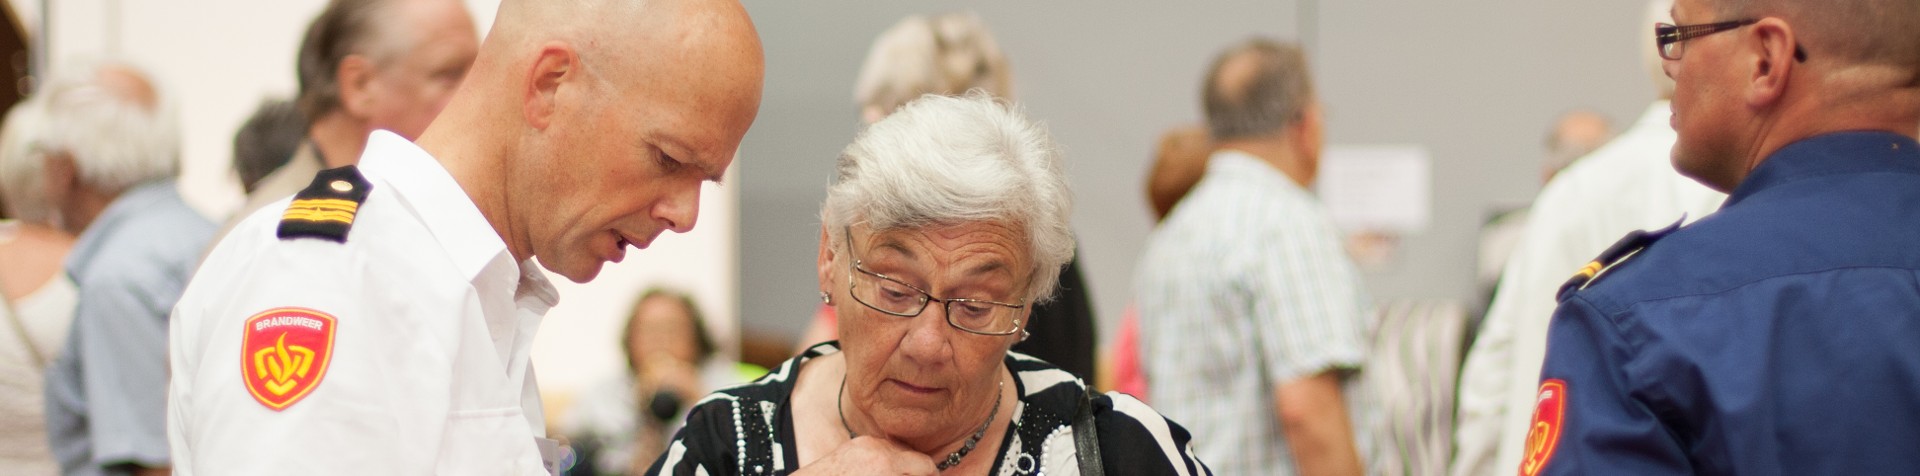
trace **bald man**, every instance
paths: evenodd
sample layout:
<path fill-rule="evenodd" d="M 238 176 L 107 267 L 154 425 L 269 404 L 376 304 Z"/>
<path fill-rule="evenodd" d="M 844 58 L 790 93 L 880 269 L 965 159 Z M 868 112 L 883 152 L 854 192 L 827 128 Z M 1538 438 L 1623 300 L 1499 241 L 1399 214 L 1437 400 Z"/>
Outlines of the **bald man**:
<path fill-rule="evenodd" d="M 1920 162 L 1913 125 L 1920 120 L 1920 5 L 1912 0 L 1677 0 L 1671 9 L 1673 23 L 1654 30 L 1665 73 L 1676 82 L 1668 124 L 1677 132 L 1670 159 L 1678 172 L 1728 196 L 1718 212 L 1691 224 L 1628 234 L 1563 285 L 1551 322 L 1520 475 L 1913 474 L 1920 461 L 1920 352 Z"/>
<path fill-rule="evenodd" d="M 1361 475 L 1370 449 L 1367 426 L 1356 424 L 1372 407 L 1356 376 L 1366 357 L 1367 303 L 1358 272 L 1348 259 L 1328 212 L 1308 191 L 1315 181 L 1324 137 L 1322 113 L 1303 52 L 1295 45 L 1255 38 L 1225 51 L 1213 62 L 1203 94 L 1207 123 L 1214 146 L 1198 182 L 1151 234 L 1136 274 L 1140 332 L 1140 359 L 1145 363 L 1149 395 L 1170 419 L 1190 423 L 1199 455 L 1217 474 L 1308 475 Z"/>
<path fill-rule="evenodd" d="M 592 280 L 607 261 L 620 262 L 629 247 L 644 248 L 663 231 L 687 232 L 696 225 L 700 185 L 721 178 L 758 109 L 763 74 L 762 46 L 744 7 L 730 0 L 584 1 L 505 0 L 466 80 L 416 143 L 389 132 L 373 132 L 358 165 L 322 171 L 305 190 L 248 218 L 212 251 L 175 312 L 169 434 L 178 470 L 216 474 L 553 474 L 562 451 L 544 436 L 542 409 L 528 355 L 539 320 L 559 297 L 534 263 L 578 283 Z"/>

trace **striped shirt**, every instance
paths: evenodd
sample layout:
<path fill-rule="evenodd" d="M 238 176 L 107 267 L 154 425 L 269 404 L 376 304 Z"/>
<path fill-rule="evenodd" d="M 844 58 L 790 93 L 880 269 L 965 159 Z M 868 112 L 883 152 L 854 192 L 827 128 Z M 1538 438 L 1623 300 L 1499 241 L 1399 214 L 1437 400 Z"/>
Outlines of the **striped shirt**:
<path fill-rule="evenodd" d="M 757 381 L 715 392 L 696 404 L 665 453 L 646 474 L 683 475 L 786 475 L 800 468 L 790 398 L 801 366 L 812 359 L 838 352 L 838 341 L 819 344 L 785 363 Z M 1010 351 L 1004 360 L 1020 395 L 1013 422 L 998 451 L 978 453 L 1000 455 L 988 475 L 1080 474 L 1072 425 L 1085 384 L 1068 372 L 1026 355 Z M 1200 476 L 1213 474 L 1194 455 L 1187 431 L 1137 400 L 1123 394 L 1111 393 L 1092 397 L 1094 422 L 1098 435 L 1103 466 L 1107 474 Z"/>
<path fill-rule="evenodd" d="M 1210 157 L 1207 173 L 1150 238 L 1135 276 L 1141 331 L 1141 358 L 1146 366 L 1150 394 L 1163 413 L 1192 427 L 1199 456 L 1221 474 L 1294 475 L 1294 463 L 1274 407 L 1274 386 L 1334 369 L 1358 369 L 1364 363 L 1368 329 L 1367 306 L 1358 273 L 1346 255 L 1330 217 L 1315 197 L 1262 160 L 1242 152 L 1223 150 Z M 1368 415 L 1373 412 L 1358 379 L 1348 378 L 1344 394 L 1363 460 L 1370 450 Z"/>

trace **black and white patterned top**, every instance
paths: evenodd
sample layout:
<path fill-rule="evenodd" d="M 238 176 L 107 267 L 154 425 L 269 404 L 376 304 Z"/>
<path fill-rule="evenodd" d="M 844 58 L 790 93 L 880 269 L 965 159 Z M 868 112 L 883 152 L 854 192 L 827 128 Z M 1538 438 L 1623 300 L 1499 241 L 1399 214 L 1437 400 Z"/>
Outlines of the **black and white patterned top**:
<path fill-rule="evenodd" d="M 792 417 L 788 404 L 799 368 L 811 359 L 838 352 L 837 341 L 815 346 L 752 383 L 721 390 L 701 400 L 689 413 L 686 426 L 676 435 L 663 456 L 649 470 L 648 475 L 788 475 L 799 468 Z M 1019 399 L 1013 419 L 989 474 L 1004 476 L 1027 475 L 1079 475 L 1072 425 L 1085 384 L 1070 374 L 1045 362 L 1017 353 L 1009 353 L 1004 362 L 1015 378 Z M 1208 475 L 1212 474 L 1194 455 L 1187 431 L 1131 396 L 1115 393 L 1093 396 L 1093 411 L 1104 467 L 1109 474 L 1144 475 Z"/>

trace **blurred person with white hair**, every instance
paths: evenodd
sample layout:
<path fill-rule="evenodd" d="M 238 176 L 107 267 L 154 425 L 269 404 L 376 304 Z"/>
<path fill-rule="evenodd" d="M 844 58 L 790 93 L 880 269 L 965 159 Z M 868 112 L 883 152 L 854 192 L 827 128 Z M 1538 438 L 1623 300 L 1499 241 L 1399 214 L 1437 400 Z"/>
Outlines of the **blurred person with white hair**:
<path fill-rule="evenodd" d="M 66 475 L 163 473 L 170 464 L 166 432 L 168 314 L 183 291 L 199 256 L 217 227 L 184 203 L 174 182 L 179 166 L 179 131 L 166 97 L 145 73 L 124 64 L 98 62 L 56 72 L 35 95 L 46 116 L 46 134 L 33 147 L 43 155 L 44 191 L 56 211 L 55 220 L 79 238 L 65 263 L 65 271 L 77 283 L 79 300 L 64 347 L 46 375 L 46 398 L 50 444 Z"/>
<path fill-rule="evenodd" d="M 958 97 L 927 94 L 863 130 L 840 155 L 821 210 L 818 275 L 821 300 L 840 316 L 840 340 L 816 345 L 755 382 L 722 390 L 702 400 L 651 474 L 906 474 L 910 475 L 1063 474 L 1210 474 L 1195 457 L 1186 430 L 1126 394 L 1099 394 L 1060 368 L 1012 350 L 1031 323 L 1031 305 L 1050 299 L 1075 245 L 1068 222 L 1073 201 L 1054 144 L 1043 127 L 982 93 Z"/>
<path fill-rule="evenodd" d="M 1632 126 L 1598 150 L 1577 160 L 1550 179 L 1531 207 L 1531 219 L 1500 276 L 1497 291 L 1462 367 L 1451 471 L 1452 476 L 1509 475 L 1520 465 L 1529 433 L 1540 369 L 1546 351 L 1547 329 L 1556 304 L 1555 292 L 1569 275 L 1631 230 L 1660 228 L 1684 217 L 1695 222 L 1714 212 L 1726 196 L 1675 172 L 1669 159 L 1676 136 L 1669 123 L 1674 85 L 1659 69 L 1659 56 L 1651 41 L 1654 23 L 1666 21 L 1671 0 L 1655 0 L 1647 6 L 1641 50 L 1659 96 Z"/>
<path fill-rule="evenodd" d="M 979 16 L 971 13 L 950 13 L 933 15 L 910 15 L 877 36 L 855 82 L 854 97 L 864 123 L 872 124 L 912 100 L 925 94 L 958 95 L 977 90 L 1003 101 L 1013 102 L 1011 70 L 998 44 Z M 1069 260 L 1060 277 L 1059 295 L 1036 306 L 1030 328 L 1033 338 L 1016 345 L 1014 350 L 1041 358 L 1084 380 L 1092 381 L 1095 376 L 1095 354 L 1097 327 L 1085 280 L 1076 260 Z M 835 317 L 830 307 L 822 307 L 799 341 L 798 349 L 803 351 L 814 344 L 836 338 Z"/>
<path fill-rule="evenodd" d="M 48 445 L 44 397 L 45 368 L 62 349 L 78 298 L 76 286 L 61 268 L 74 242 L 73 236 L 53 226 L 51 208 L 42 191 L 43 155 L 32 148 L 46 130 L 45 116 L 37 101 L 24 101 L 13 106 L 0 126 L 0 197 L 5 197 L 0 223 L 0 273 L 0 327 L 0 467 L 32 474 L 53 474 L 59 470 Z"/>
<path fill-rule="evenodd" d="M 1200 456 L 1222 474 L 1361 475 L 1373 457 L 1373 420 L 1378 405 L 1358 374 L 1366 365 L 1371 317 L 1361 277 L 1346 253 L 1328 210 L 1308 191 L 1316 181 L 1324 138 L 1324 118 L 1303 51 L 1297 45 L 1256 37 L 1226 49 L 1215 58 L 1205 77 L 1202 98 L 1214 149 L 1200 179 L 1151 234 L 1137 268 L 1134 288 L 1139 310 L 1140 344 L 1150 396 L 1169 416 L 1192 426 Z"/>
<path fill-rule="evenodd" d="M 478 34 L 464 3 L 457 0 L 331 0 L 308 26 L 298 52 L 296 66 L 299 89 L 295 103 L 306 124 L 306 141 L 295 148 L 292 158 L 255 181 L 242 180 L 249 193 L 243 206 L 226 221 L 221 236 L 249 214 L 305 188 L 319 171 L 357 163 L 372 131 L 387 130 L 410 140 L 418 137 L 445 105 L 475 59 L 478 49 Z"/>

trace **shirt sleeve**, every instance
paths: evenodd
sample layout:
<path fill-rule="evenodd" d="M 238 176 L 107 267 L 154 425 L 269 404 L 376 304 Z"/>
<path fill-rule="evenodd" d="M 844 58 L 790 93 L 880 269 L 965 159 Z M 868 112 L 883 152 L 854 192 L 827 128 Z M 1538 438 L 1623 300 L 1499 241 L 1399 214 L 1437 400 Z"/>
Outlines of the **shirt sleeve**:
<path fill-rule="evenodd" d="M 1265 372 L 1272 383 L 1280 384 L 1307 377 L 1334 368 L 1358 368 L 1364 360 L 1365 336 L 1364 298 L 1358 286 L 1358 276 L 1331 224 L 1323 221 L 1296 218 L 1275 225 L 1258 246 L 1247 274 L 1248 288 L 1243 291 L 1253 307 L 1251 329 L 1256 332 Z"/>
<path fill-rule="evenodd" d="M 1654 407 L 1639 397 L 1632 376 L 1625 370 L 1634 356 L 1613 321 L 1577 296 L 1563 301 L 1550 326 L 1547 357 L 1541 374 L 1542 388 L 1534 410 L 1534 420 L 1520 468 L 1522 476 L 1546 475 L 1623 474 L 1645 475 L 1692 474 L 1685 453 L 1675 436 L 1664 427 Z"/>
<path fill-rule="evenodd" d="M 737 455 L 733 430 L 732 409 L 735 402 L 729 399 L 717 399 L 698 406 L 689 412 L 686 425 L 681 428 L 667 445 L 665 453 L 660 456 L 647 471 L 647 476 L 668 475 L 681 476 L 739 474 L 734 468 Z"/>
<path fill-rule="evenodd" d="M 147 467 L 169 466 L 166 425 L 168 314 L 183 285 L 175 280 L 141 273 L 154 268 L 125 266 L 110 270 L 97 270 L 79 284 L 72 341 L 79 359 L 80 383 L 85 394 L 87 434 L 92 446 L 90 463 L 102 468 L 129 463 Z"/>
<path fill-rule="evenodd" d="M 1095 425 L 1098 429 L 1103 466 L 1108 474 L 1175 475 L 1212 475 L 1211 470 L 1199 460 L 1193 449 L 1189 432 L 1133 397 L 1114 391 L 1094 398 Z"/>

